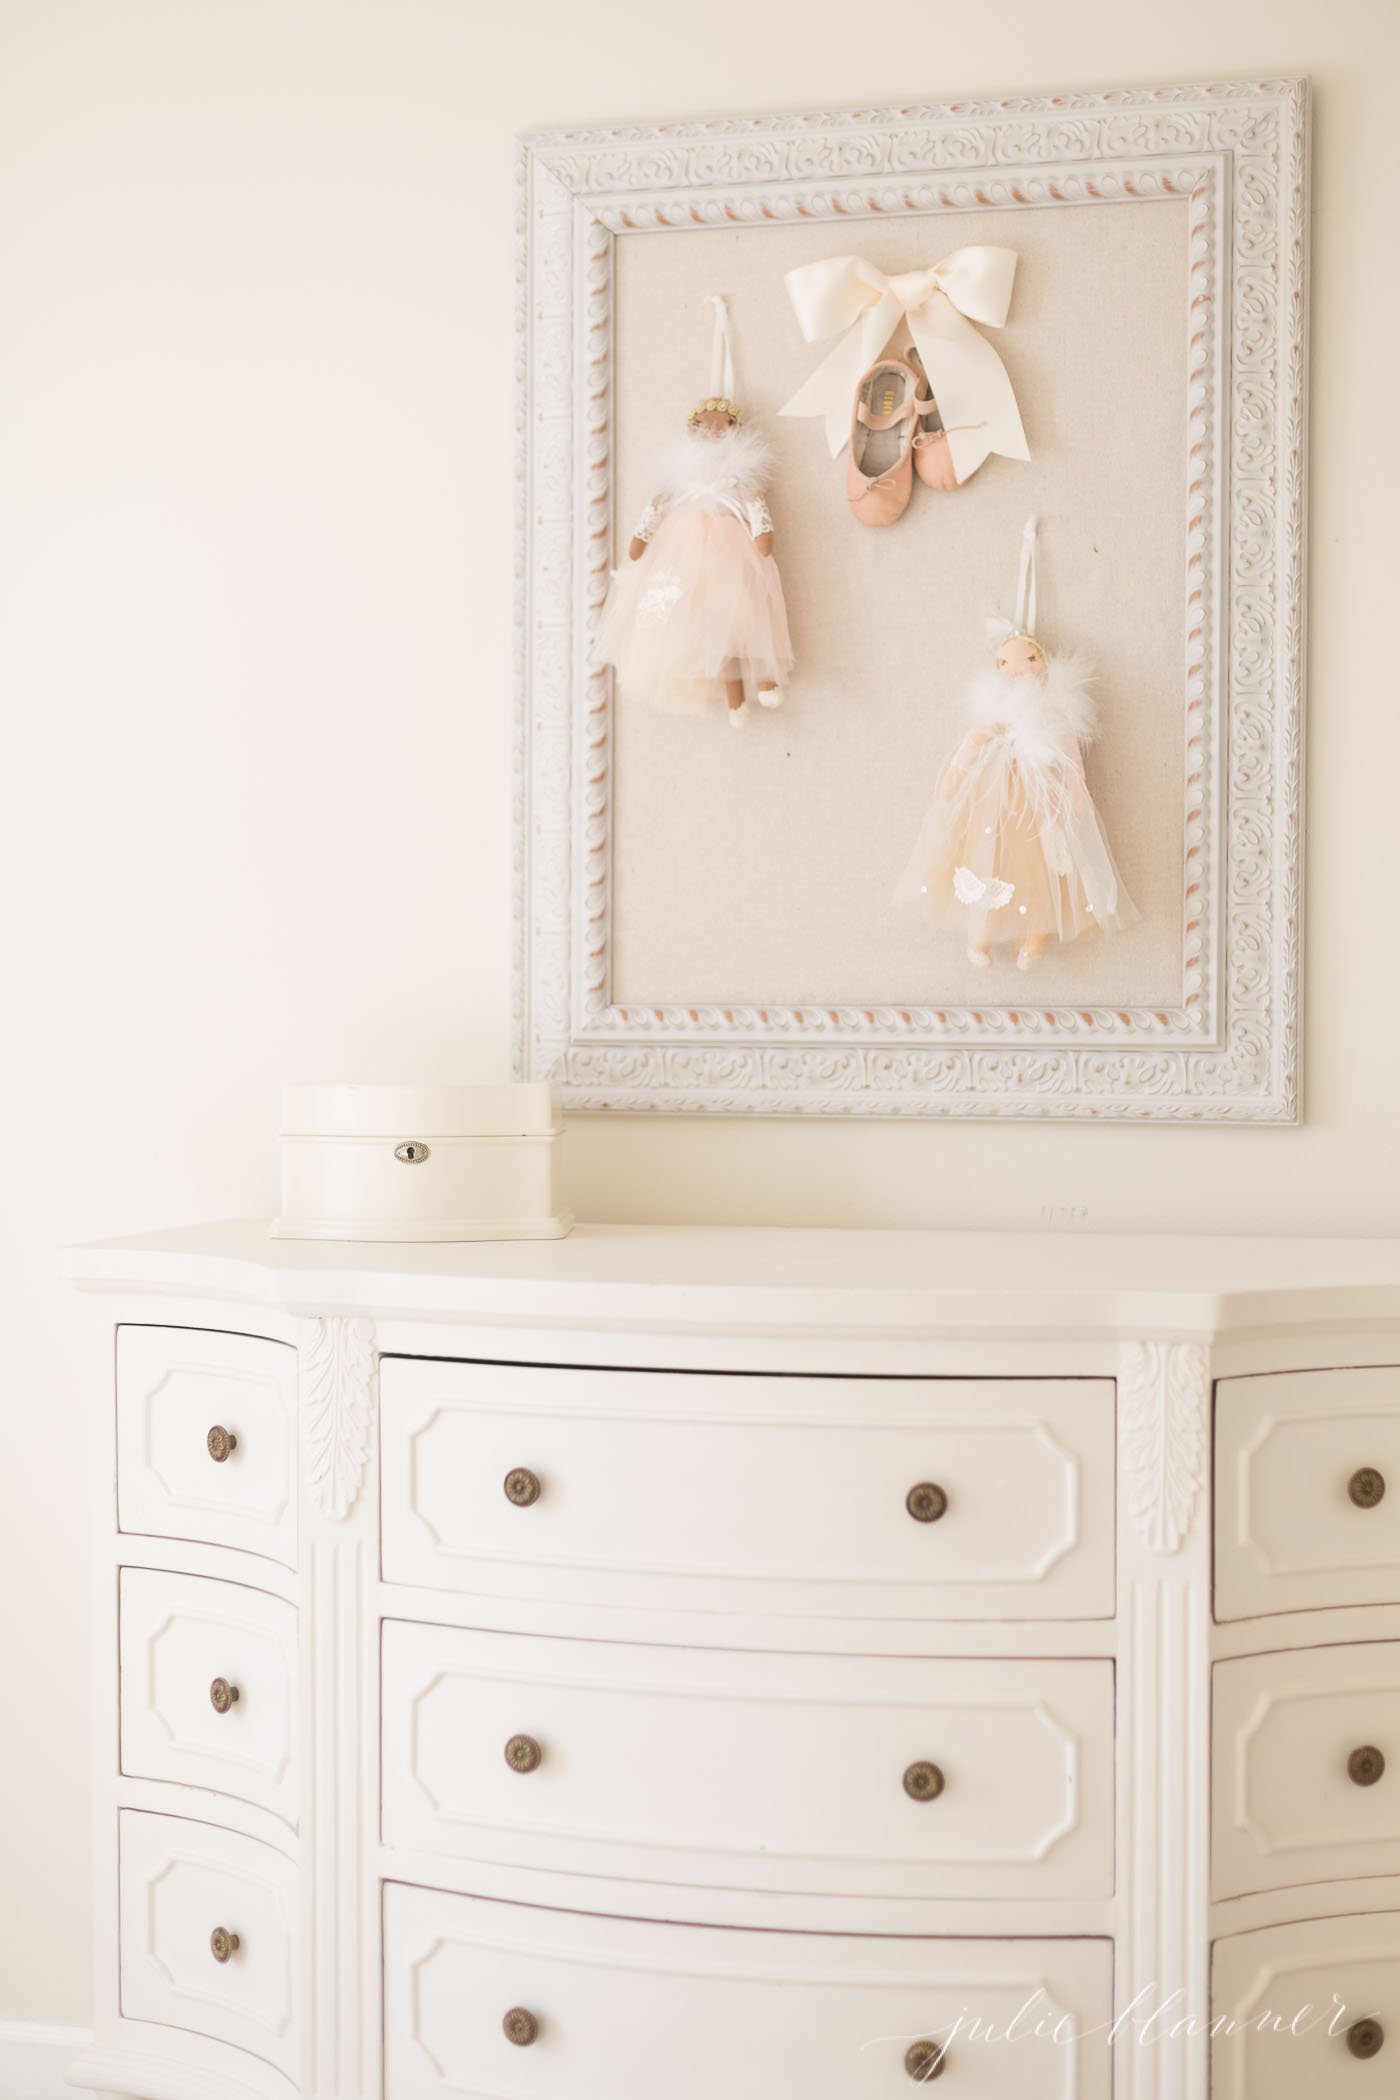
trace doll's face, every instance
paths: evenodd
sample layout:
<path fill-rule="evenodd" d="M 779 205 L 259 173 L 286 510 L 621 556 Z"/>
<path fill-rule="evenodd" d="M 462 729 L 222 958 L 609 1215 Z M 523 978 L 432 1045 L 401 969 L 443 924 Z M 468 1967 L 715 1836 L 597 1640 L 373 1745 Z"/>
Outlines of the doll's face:
<path fill-rule="evenodd" d="M 723 410 L 709 410 L 693 419 L 689 426 L 693 434 L 703 440 L 712 441 L 725 435 L 735 427 L 734 420 Z"/>
<path fill-rule="evenodd" d="M 995 660 L 997 669 L 1004 675 L 1011 678 L 1037 677 L 1044 676 L 1046 661 L 1040 646 L 1031 638 L 1026 636 L 1013 636 L 1007 640 L 997 652 Z"/>

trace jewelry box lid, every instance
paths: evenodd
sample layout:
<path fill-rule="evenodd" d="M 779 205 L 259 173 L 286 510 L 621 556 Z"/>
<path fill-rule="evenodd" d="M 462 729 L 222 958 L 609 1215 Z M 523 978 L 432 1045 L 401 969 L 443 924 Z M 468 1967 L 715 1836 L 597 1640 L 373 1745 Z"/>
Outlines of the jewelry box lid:
<path fill-rule="evenodd" d="M 383 1084 L 290 1084 L 283 1088 L 282 1135 L 316 1137 L 547 1137 L 557 1132 L 552 1091 L 547 1083 L 423 1085 Z"/>

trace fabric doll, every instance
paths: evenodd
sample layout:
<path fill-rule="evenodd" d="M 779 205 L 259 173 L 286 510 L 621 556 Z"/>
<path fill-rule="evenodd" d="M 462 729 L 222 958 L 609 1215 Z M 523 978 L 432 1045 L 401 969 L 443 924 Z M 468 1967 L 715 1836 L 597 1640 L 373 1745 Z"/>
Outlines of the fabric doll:
<path fill-rule="evenodd" d="M 1015 620 L 990 623 L 994 662 L 972 679 L 965 694 L 966 733 L 941 770 L 936 794 L 895 894 L 896 905 L 931 916 L 966 915 L 968 959 L 977 967 L 988 967 L 994 943 L 1015 943 L 1019 969 L 1033 968 L 1052 938 L 1063 943 L 1120 929 L 1138 917 L 1121 883 L 1084 774 L 1083 749 L 1096 733 L 1089 666 L 1078 655 L 1050 654 L 1034 632 L 1036 613 L 1034 550 L 1036 519 L 1024 528 Z"/>
<path fill-rule="evenodd" d="M 630 538 L 628 565 L 615 571 L 594 644 L 595 662 L 615 666 L 623 693 L 664 711 L 699 711 L 713 700 L 725 701 L 731 726 L 742 724 L 751 699 L 768 709 L 780 707 L 793 658 L 779 572 L 773 556 L 773 525 L 764 496 L 772 452 L 762 437 L 746 429 L 733 399 L 734 380 L 726 301 L 712 297 L 716 318 L 711 394 L 691 412 L 685 433 L 660 460 L 655 494 Z"/>

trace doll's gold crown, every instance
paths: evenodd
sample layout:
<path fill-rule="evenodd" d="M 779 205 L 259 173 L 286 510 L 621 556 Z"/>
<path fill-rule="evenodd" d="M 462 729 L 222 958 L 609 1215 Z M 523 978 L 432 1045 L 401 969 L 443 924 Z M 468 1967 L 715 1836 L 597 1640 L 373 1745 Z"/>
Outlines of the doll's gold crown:
<path fill-rule="evenodd" d="M 1013 629 L 998 640 L 994 646 L 993 655 L 998 655 L 1007 644 L 1014 640 L 1024 640 L 1029 642 L 1044 659 L 1047 654 L 1046 647 L 1038 635 L 1028 629 Z"/>
<path fill-rule="evenodd" d="M 727 397 L 709 397 L 699 402 L 691 412 L 688 421 L 688 426 L 693 427 L 704 414 L 715 412 L 721 412 L 727 414 L 736 426 L 742 424 L 743 420 L 742 414 L 734 402 Z"/>

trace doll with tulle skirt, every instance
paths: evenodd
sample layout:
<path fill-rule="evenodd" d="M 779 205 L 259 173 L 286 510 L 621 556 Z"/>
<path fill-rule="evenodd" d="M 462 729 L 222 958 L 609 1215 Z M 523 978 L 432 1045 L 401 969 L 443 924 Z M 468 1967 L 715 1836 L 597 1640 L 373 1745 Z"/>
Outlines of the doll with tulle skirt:
<path fill-rule="evenodd" d="M 768 709 L 780 707 L 794 660 L 765 491 L 772 457 L 765 440 L 746 428 L 733 400 L 726 311 L 718 300 L 717 361 L 730 386 L 697 405 L 682 437 L 660 463 L 656 491 L 631 536 L 627 565 L 615 572 L 595 638 L 594 662 L 615 667 L 621 693 L 664 712 L 695 712 L 723 702 L 732 726 L 741 726 L 751 700 Z"/>
<path fill-rule="evenodd" d="M 895 894 L 897 906 L 932 917 L 963 920 L 969 961 L 986 968 L 998 944 L 1013 944 L 1020 969 L 1031 969 L 1053 940 L 1063 944 L 1120 930 L 1138 916 L 1122 884 L 1086 779 L 1083 754 L 1096 729 L 1089 668 L 1077 655 L 1049 654 L 1029 626 L 1034 617 L 1033 581 L 1026 615 L 1026 560 L 1023 556 L 1019 621 L 998 623 L 994 662 L 971 681 L 964 699 L 965 734 L 940 769 L 936 793 Z"/>

